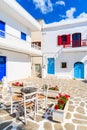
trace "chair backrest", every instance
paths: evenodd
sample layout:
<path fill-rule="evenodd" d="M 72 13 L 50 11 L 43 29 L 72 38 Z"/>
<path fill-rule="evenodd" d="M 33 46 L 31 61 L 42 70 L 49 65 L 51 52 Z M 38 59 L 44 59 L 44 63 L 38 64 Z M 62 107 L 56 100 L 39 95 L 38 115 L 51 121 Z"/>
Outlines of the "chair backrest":
<path fill-rule="evenodd" d="M 30 81 L 24 81 L 24 83 L 23 83 L 25 87 L 27 86 L 32 87 L 33 85 L 34 84 Z"/>
<path fill-rule="evenodd" d="M 34 92 L 25 94 L 24 92 L 23 95 L 24 101 L 25 103 L 36 100 L 36 97 L 37 91 Z"/>
<path fill-rule="evenodd" d="M 40 87 L 38 90 L 38 94 L 42 94 L 46 96 L 46 99 L 48 97 L 48 93 L 49 85 L 43 85 L 41 89 Z"/>
<path fill-rule="evenodd" d="M 5 104 L 9 102 L 10 102 L 10 96 L 11 98 L 10 94 L 9 87 L 5 88 L 7 87 L 2 87 L 2 91 L 1 92 L 2 96 L 2 100 L 3 104 Z"/>

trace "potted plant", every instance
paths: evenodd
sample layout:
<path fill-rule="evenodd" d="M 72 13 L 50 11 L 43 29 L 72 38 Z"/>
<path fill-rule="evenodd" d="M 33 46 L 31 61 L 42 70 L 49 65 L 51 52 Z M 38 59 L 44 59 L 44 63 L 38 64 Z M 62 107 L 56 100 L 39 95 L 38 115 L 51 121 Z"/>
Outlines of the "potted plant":
<path fill-rule="evenodd" d="M 55 86 L 51 86 L 50 85 L 49 90 L 59 91 L 59 87 L 56 85 Z"/>
<path fill-rule="evenodd" d="M 54 85 L 48 85 L 44 84 L 42 87 L 42 89 L 46 90 L 47 88 L 48 90 L 48 97 L 53 97 L 54 99 L 56 95 L 59 91 L 59 87 L 56 85 L 52 86 Z"/>
<path fill-rule="evenodd" d="M 12 83 L 12 87 L 13 86 L 23 87 L 23 82 L 16 82 Z"/>
<path fill-rule="evenodd" d="M 56 121 L 63 122 L 67 111 L 68 110 L 68 106 L 70 97 L 71 96 L 67 94 L 63 94 L 59 93 L 57 97 L 56 95 L 56 100 L 57 100 L 55 105 L 53 107 L 53 120 Z"/>

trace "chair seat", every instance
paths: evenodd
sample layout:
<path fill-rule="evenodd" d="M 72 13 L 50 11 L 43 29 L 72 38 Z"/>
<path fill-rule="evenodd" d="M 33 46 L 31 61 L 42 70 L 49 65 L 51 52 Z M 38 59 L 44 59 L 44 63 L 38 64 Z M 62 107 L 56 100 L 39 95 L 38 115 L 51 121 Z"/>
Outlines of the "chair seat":
<path fill-rule="evenodd" d="M 22 96 L 20 95 L 13 95 L 12 97 L 12 101 L 19 101 L 23 100 Z"/>
<path fill-rule="evenodd" d="M 29 108 L 34 106 L 34 102 L 30 101 L 32 102 L 27 102 L 26 104 L 26 108 Z M 23 108 L 24 104 L 22 101 L 20 104 Z"/>
<path fill-rule="evenodd" d="M 39 99 L 44 99 L 46 96 L 42 94 L 38 94 L 37 97 Z"/>

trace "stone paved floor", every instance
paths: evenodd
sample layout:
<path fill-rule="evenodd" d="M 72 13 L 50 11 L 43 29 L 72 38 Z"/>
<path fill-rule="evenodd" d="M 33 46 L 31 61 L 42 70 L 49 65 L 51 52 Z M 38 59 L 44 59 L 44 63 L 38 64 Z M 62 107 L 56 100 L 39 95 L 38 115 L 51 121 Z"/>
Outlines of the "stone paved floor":
<path fill-rule="evenodd" d="M 61 122 L 56 122 L 52 120 L 52 114 L 49 108 L 48 111 L 42 110 L 44 111 L 40 111 L 36 118 L 36 121 L 29 119 L 28 118 L 27 125 L 24 125 L 22 121 L 20 119 L 20 121 L 15 118 L 15 116 L 13 117 L 8 114 L 9 113 L 4 110 L 0 110 L 0 130 L 87 130 L 87 81 L 65 79 L 60 79 L 53 77 L 49 77 L 45 79 L 34 78 L 23 80 L 28 82 L 29 81 L 33 82 L 34 85 L 38 85 L 38 87 L 41 87 L 43 83 L 47 84 L 58 85 L 62 92 L 67 93 L 69 93 L 71 97 L 70 99 L 68 111 L 65 118 L 64 122 L 60 123 Z M 52 101 L 55 99 L 50 100 L 50 99 L 48 100 Z"/>

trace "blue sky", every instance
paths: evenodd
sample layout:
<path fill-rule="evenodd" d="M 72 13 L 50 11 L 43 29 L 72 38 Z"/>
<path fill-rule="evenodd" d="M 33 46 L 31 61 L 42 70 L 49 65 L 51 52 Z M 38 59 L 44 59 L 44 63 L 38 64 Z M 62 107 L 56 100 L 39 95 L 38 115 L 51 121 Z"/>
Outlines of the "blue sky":
<path fill-rule="evenodd" d="M 58 22 L 66 20 L 70 20 L 80 18 L 87 17 L 87 0 L 16 0 L 22 7 L 26 9 L 26 11 L 28 11 L 34 18 L 38 20 L 39 19 L 44 19 L 45 23 L 49 24 L 48 23 Z"/>

